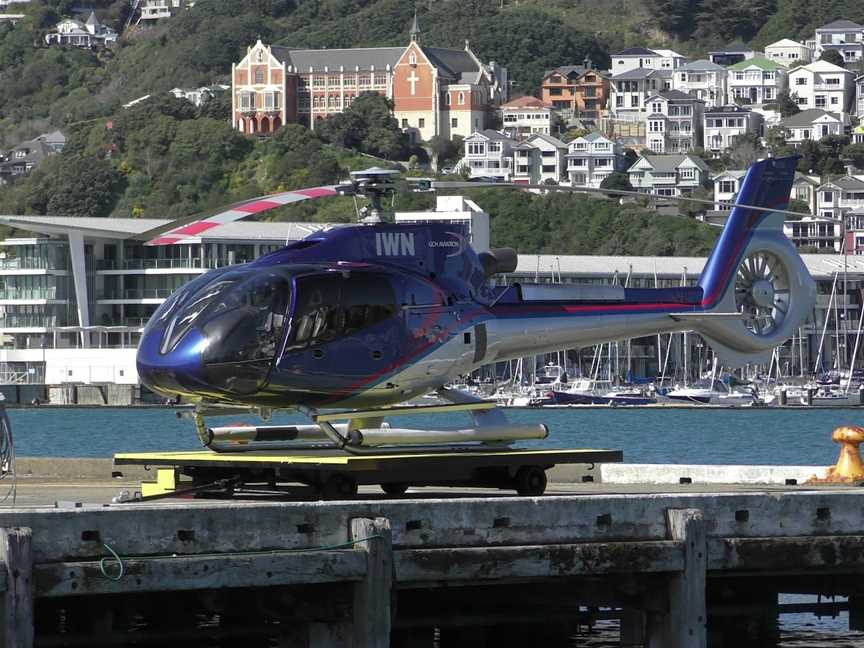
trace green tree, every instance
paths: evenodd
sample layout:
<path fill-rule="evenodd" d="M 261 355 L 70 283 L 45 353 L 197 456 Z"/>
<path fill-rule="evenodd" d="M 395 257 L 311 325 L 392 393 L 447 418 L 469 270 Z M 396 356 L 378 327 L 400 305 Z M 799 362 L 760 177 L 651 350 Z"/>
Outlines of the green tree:
<path fill-rule="evenodd" d="M 842 55 L 839 51 L 832 49 L 827 49 L 823 51 L 820 60 L 828 62 L 838 66 L 843 67 L 845 62 Z"/>
<path fill-rule="evenodd" d="M 600 188 L 604 189 L 608 189 L 629 191 L 633 191 L 633 188 L 629 180 L 628 174 L 623 172 L 613 172 L 601 181 Z"/>
<path fill-rule="evenodd" d="M 864 169 L 864 144 L 849 144 L 842 149 L 841 160 L 846 159 L 850 159 L 857 169 Z"/>
<path fill-rule="evenodd" d="M 398 159 L 407 152 L 407 137 L 400 129 L 396 120 L 392 115 L 392 106 L 389 100 L 375 92 L 364 92 L 359 95 L 345 111 L 331 116 L 316 124 L 316 130 L 323 140 L 342 146 L 387 159 Z"/>
<path fill-rule="evenodd" d="M 788 91 L 783 91 L 777 95 L 775 104 L 778 111 L 784 117 L 790 116 L 800 112 L 800 109 L 795 101 L 793 100 Z"/>

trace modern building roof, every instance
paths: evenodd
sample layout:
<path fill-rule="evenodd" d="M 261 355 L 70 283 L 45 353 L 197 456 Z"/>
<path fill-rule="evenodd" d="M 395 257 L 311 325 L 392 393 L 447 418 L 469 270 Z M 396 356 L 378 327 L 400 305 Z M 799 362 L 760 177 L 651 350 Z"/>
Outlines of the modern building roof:
<path fill-rule="evenodd" d="M 755 57 L 750 59 L 746 59 L 728 67 L 728 70 L 735 71 L 745 70 L 751 67 L 756 67 L 768 71 L 775 71 L 785 69 L 785 68 L 777 63 L 761 57 Z"/>
<path fill-rule="evenodd" d="M 842 121 L 841 116 L 837 114 L 820 109 L 807 109 L 785 118 L 780 121 L 780 125 L 786 128 L 805 128 L 812 125 L 814 121 L 827 115 L 838 121 Z"/>
<path fill-rule="evenodd" d="M 692 61 L 680 67 L 679 70 L 684 71 L 723 71 L 727 69 L 722 66 L 705 59 L 700 59 L 698 60 Z"/>
<path fill-rule="evenodd" d="M 839 19 L 817 28 L 817 31 L 828 30 L 862 29 L 862 26 L 852 21 L 843 19 Z"/>
<path fill-rule="evenodd" d="M 612 53 L 611 56 L 659 56 L 658 52 L 639 46 L 635 46 L 626 48 L 618 52 Z"/>

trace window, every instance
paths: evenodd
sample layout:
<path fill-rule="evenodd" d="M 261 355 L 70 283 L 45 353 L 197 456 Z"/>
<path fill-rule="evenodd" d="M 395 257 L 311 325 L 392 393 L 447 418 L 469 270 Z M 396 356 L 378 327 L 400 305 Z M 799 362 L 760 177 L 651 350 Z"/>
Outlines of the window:
<path fill-rule="evenodd" d="M 368 73 L 363 73 L 359 75 L 359 87 L 369 87 L 371 84 L 371 75 Z"/>
<path fill-rule="evenodd" d="M 795 85 L 800 86 L 807 85 L 807 81 L 806 77 L 797 77 L 795 81 Z"/>
<path fill-rule="evenodd" d="M 826 96 L 824 95 L 816 95 L 814 100 L 816 109 L 817 108 L 824 108 L 826 105 Z"/>
<path fill-rule="evenodd" d="M 465 93 L 460 91 L 458 95 L 458 104 L 460 105 L 464 105 L 465 101 Z"/>
<path fill-rule="evenodd" d="M 735 186 L 735 182 L 731 180 L 721 180 L 719 183 L 719 193 L 731 194 L 736 192 Z"/>
<path fill-rule="evenodd" d="M 554 88 L 549 88 L 549 94 L 552 96 L 561 96 L 562 94 L 562 88 L 558 87 L 552 87 Z"/>
<path fill-rule="evenodd" d="M 830 103 L 833 105 L 837 105 L 838 103 L 838 97 L 834 96 L 833 95 L 830 99 Z"/>
<path fill-rule="evenodd" d="M 557 84 L 562 83 L 563 80 L 561 76 L 555 75 L 554 75 L 550 77 L 550 83 L 554 83 Z"/>
<path fill-rule="evenodd" d="M 451 118 L 451 128 L 458 128 L 458 118 L 454 118 Z"/>
<path fill-rule="evenodd" d="M 264 92 L 264 104 L 265 110 L 273 111 L 281 109 L 281 94 L 278 92 Z"/>
<path fill-rule="evenodd" d="M 695 179 L 695 170 L 691 168 L 685 168 L 680 170 L 680 175 L 682 179 L 690 180 Z"/>
<path fill-rule="evenodd" d="M 413 66 L 417 64 L 417 60 L 416 55 L 413 51 L 409 55 L 409 64 Z"/>
<path fill-rule="evenodd" d="M 611 166 L 611 160 L 607 158 L 600 158 L 595 160 L 595 166 L 598 167 L 607 167 Z"/>
<path fill-rule="evenodd" d="M 425 119 L 423 118 L 419 118 L 418 121 L 418 127 L 420 128 L 424 128 L 425 126 Z"/>
<path fill-rule="evenodd" d="M 824 191 L 823 193 L 822 191 L 823 197 L 823 202 L 828 203 L 833 203 L 833 191 Z"/>
<path fill-rule="evenodd" d="M 254 92 L 240 92 L 240 106 L 241 110 L 253 110 L 255 106 L 254 105 Z"/>
<path fill-rule="evenodd" d="M 500 141 L 493 141 L 489 143 L 488 148 L 490 153 L 500 153 L 502 145 Z"/>
<path fill-rule="evenodd" d="M 406 118 L 402 118 L 401 121 L 401 127 L 403 128 L 407 128 L 409 124 L 408 123 L 408 119 Z"/>
<path fill-rule="evenodd" d="M 297 306 L 292 318 L 292 325 L 286 349 L 298 349 L 334 341 L 371 327 L 396 314 L 395 299 L 388 281 L 383 276 L 354 272 L 347 279 L 340 275 L 323 275 L 301 278 L 297 282 Z"/>
<path fill-rule="evenodd" d="M 801 131 L 802 135 L 802 139 L 810 139 L 811 133 L 810 129 L 804 129 Z"/>
<path fill-rule="evenodd" d="M 449 92 L 446 92 L 445 95 L 445 104 L 449 106 L 450 104 L 451 106 L 451 96 Z"/>
<path fill-rule="evenodd" d="M 839 78 L 834 77 L 830 77 L 825 79 L 825 83 L 828 85 L 839 85 L 840 81 Z"/>
<path fill-rule="evenodd" d="M 662 104 L 659 102 L 653 102 L 651 106 L 651 111 L 654 113 L 662 113 Z"/>
<path fill-rule="evenodd" d="M 620 95 L 616 95 L 616 107 L 620 108 L 624 106 L 624 97 Z"/>
<path fill-rule="evenodd" d="M 262 66 L 256 66 L 254 70 L 254 84 L 261 84 L 265 83 L 265 68 Z"/>
<path fill-rule="evenodd" d="M 637 96 L 631 96 L 631 107 L 639 107 L 639 97 Z"/>
<path fill-rule="evenodd" d="M 770 100 L 774 98 L 774 92 L 775 92 L 774 88 L 764 88 L 764 99 L 766 100 Z"/>
<path fill-rule="evenodd" d="M 374 84 L 377 86 L 385 86 L 387 82 L 387 78 L 386 73 L 374 73 Z"/>
<path fill-rule="evenodd" d="M 326 84 L 326 77 L 323 75 L 313 75 L 313 85 L 316 87 L 324 87 Z"/>
<path fill-rule="evenodd" d="M 341 97 L 338 95 L 330 95 L 328 99 L 328 107 L 332 109 L 337 109 L 341 107 Z"/>

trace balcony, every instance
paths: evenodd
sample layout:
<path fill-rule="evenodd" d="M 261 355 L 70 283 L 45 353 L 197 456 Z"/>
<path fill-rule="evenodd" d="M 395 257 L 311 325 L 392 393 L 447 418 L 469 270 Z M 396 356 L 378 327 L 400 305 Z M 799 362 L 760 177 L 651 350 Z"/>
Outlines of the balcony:
<path fill-rule="evenodd" d="M 44 328 L 57 326 L 57 319 L 56 315 L 8 315 L 4 317 L 0 317 L 0 329 L 23 328 Z"/>
<path fill-rule="evenodd" d="M 136 258 L 128 258 L 121 261 L 117 260 L 102 260 L 97 263 L 97 270 L 126 270 L 149 269 L 202 269 L 206 267 L 198 256 L 194 258 L 178 259 L 158 259 Z"/>
<path fill-rule="evenodd" d="M 0 289 L 0 300 L 57 300 L 57 292 L 56 287 L 46 288 L 16 288 L 12 287 L 8 288 Z"/>
<path fill-rule="evenodd" d="M 170 289 L 125 289 L 123 290 L 113 290 L 107 291 L 98 297 L 99 300 L 138 300 L 165 299 L 174 291 Z"/>
<path fill-rule="evenodd" d="M 9 270 L 67 270 L 67 268 L 59 268 L 47 259 L 41 258 L 8 258 L 6 259 L 0 259 L 0 271 Z"/>

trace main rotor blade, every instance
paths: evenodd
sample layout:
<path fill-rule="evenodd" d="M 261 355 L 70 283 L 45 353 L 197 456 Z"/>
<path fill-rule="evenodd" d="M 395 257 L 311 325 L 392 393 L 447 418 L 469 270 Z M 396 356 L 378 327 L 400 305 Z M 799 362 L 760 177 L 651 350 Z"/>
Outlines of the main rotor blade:
<path fill-rule="evenodd" d="M 238 220 L 250 215 L 265 212 L 285 205 L 307 200 L 338 195 L 337 185 L 324 186 L 302 189 L 272 194 L 236 203 L 225 208 L 210 216 L 199 214 L 181 218 L 161 226 L 149 230 L 135 236 L 134 239 L 146 241 L 145 245 L 152 246 L 177 244 L 215 227 Z"/>
<path fill-rule="evenodd" d="M 814 214 L 738 203 L 703 199 L 681 196 L 657 196 L 636 191 L 612 189 L 606 189 L 582 186 L 523 184 L 519 183 L 497 182 L 436 181 L 432 181 L 432 189 L 454 189 L 471 188 L 475 189 L 490 188 L 535 189 L 547 191 L 552 191 L 580 193 L 595 193 L 626 196 L 632 196 L 697 203 L 697 204 L 716 205 L 732 208 L 737 207 L 773 212 L 801 217 L 812 216 Z"/>

